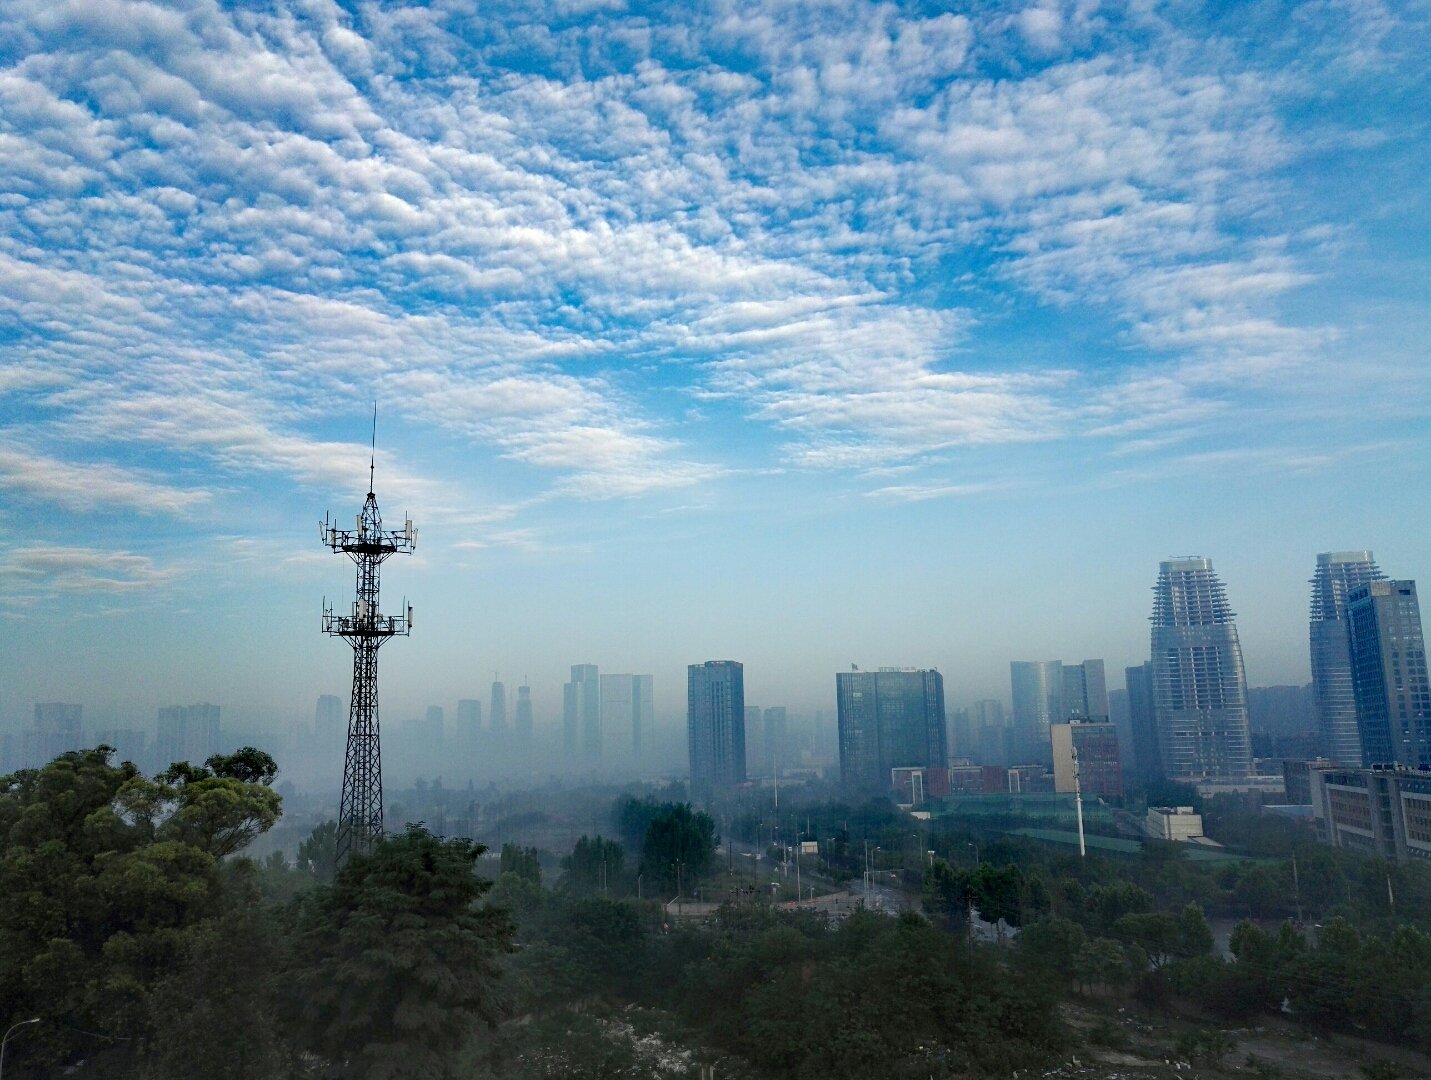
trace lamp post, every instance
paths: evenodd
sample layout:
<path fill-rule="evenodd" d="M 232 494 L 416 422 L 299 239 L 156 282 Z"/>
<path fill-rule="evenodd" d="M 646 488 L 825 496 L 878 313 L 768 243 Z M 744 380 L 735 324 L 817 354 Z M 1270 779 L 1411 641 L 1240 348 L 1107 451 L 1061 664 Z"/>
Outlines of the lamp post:
<path fill-rule="evenodd" d="M 3 1077 L 4 1056 L 7 1043 L 12 1034 L 18 1029 L 27 1025 L 38 1023 L 41 1019 L 37 1017 L 19 1022 L 11 1026 L 4 1034 L 3 1038 L 0 1038 L 0 1077 Z"/>

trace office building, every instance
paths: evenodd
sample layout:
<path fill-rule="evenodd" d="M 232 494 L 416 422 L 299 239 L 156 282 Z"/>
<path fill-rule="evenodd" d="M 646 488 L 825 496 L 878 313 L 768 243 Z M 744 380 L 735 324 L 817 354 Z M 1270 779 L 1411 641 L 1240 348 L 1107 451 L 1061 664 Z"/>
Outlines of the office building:
<path fill-rule="evenodd" d="M 1161 769 L 1168 778 L 1179 780 L 1247 777 L 1253 772 L 1245 675 L 1237 629 L 1224 586 L 1206 557 L 1185 557 L 1162 561 L 1154 596 L 1151 639 L 1154 709 Z"/>
<path fill-rule="evenodd" d="M 1346 601 L 1352 680 L 1364 765 L 1395 764 L 1411 767 L 1431 766 L 1431 693 L 1415 582 L 1408 580 L 1378 580 L 1363 584 L 1350 592 Z"/>
<path fill-rule="evenodd" d="M 514 721 L 514 733 L 517 743 L 524 746 L 531 744 L 533 732 L 533 713 L 530 686 L 525 683 L 517 688 L 517 700 Z"/>
<path fill-rule="evenodd" d="M 1134 772 L 1144 782 L 1161 779 L 1163 774 L 1158 743 L 1153 690 L 1153 666 L 1150 661 L 1125 670 L 1126 688 Z"/>
<path fill-rule="evenodd" d="M 1187 842 L 1197 840 L 1204 836 L 1202 818 L 1190 805 L 1177 807 L 1150 807 L 1147 812 L 1145 823 L 1145 832 L 1153 838 L 1175 842 Z"/>
<path fill-rule="evenodd" d="M 995 699 L 981 699 L 974 704 L 971 710 L 971 725 L 978 752 L 973 755 L 977 764 L 1007 766 L 1014 764 L 1017 756 L 1015 748 L 1015 733 L 1003 704 Z"/>
<path fill-rule="evenodd" d="M 653 680 L 651 675 L 622 674 L 601 674 L 599 678 L 600 696 L 600 724 L 605 751 L 617 757 L 637 761 L 641 760 L 644 739 L 649 738 L 654 718 L 652 696 Z"/>
<path fill-rule="evenodd" d="M 943 682 L 938 670 L 883 668 L 873 671 L 840 672 L 836 676 L 841 781 L 850 788 L 884 791 L 890 788 L 892 769 L 914 767 L 948 769 L 948 760 Z"/>
<path fill-rule="evenodd" d="M 1077 722 L 1053 724 L 1050 728 L 1055 792 L 1070 793 L 1075 790 L 1074 773 L 1074 755 L 1076 751 L 1079 786 L 1083 794 L 1094 797 L 1121 798 L 1124 792 L 1118 736 L 1115 726 L 1110 722 Z"/>
<path fill-rule="evenodd" d="M 1063 666 L 1060 661 L 1013 661 L 1010 665 L 1013 712 L 1014 750 L 1018 763 L 1034 763 L 1050 765 L 1052 761 L 1049 734 L 1049 724 L 1062 717 Z"/>
<path fill-rule="evenodd" d="M 1333 846 L 1393 861 L 1431 860 L 1431 773 L 1398 767 L 1346 769 L 1348 768 L 1310 768 L 1312 806 L 1319 840 Z"/>
<path fill-rule="evenodd" d="M 105 728 L 94 732 L 92 742 L 94 746 L 107 745 L 115 751 L 111 760 L 116 763 L 128 761 L 142 767 L 146 765 L 147 736 L 144 731 L 136 729 L 114 728 Z"/>
<path fill-rule="evenodd" d="M 1359 766 L 1363 760 L 1353 684 L 1346 604 L 1348 595 L 1368 582 L 1385 579 L 1369 550 L 1324 553 L 1317 555 L 1315 573 L 1311 580 L 1310 651 L 1314 710 L 1322 753 L 1336 764 L 1351 767 Z"/>
<path fill-rule="evenodd" d="M 708 661 L 688 666 L 688 736 L 691 788 L 693 793 L 707 795 L 746 782 L 746 745 L 743 665 L 734 661 Z"/>
<path fill-rule="evenodd" d="M 490 693 L 489 727 L 493 735 L 504 736 L 508 733 L 508 722 L 506 700 L 506 691 L 504 683 L 499 680 L 493 680 Z"/>
<path fill-rule="evenodd" d="M 425 721 L 422 728 L 423 733 L 422 737 L 424 742 L 431 748 L 439 748 L 443 746 L 445 739 L 445 712 L 442 706 L 433 705 L 426 708 Z"/>
<path fill-rule="evenodd" d="M 1107 723 L 1110 715 L 1103 659 L 1091 659 L 1077 664 L 1061 663 L 1062 683 L 1060 705 L 1055 720 L 1060 723 Z"/>
<path fill-rule="evenodd" d="M 599 674 L 597 665 L 584 664 L 571 666 L 571 681 L 564 684 L 563 707 L 563 742 L 568 755 L 575 757 L 579 752 L 590 762 L 600 761 L 602 749 L 602 725 Z"/>

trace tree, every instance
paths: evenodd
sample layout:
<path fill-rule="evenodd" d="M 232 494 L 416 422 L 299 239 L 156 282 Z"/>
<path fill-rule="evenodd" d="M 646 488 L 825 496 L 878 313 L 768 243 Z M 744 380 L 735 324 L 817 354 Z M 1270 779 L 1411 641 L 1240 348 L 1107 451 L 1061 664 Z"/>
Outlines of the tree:
<path fill-rule="evenodd" d="M 970 875 L 952 867 L 946 860 L 935 858 L 926 871 L 923 879 L 922 902 L 924 911 L 947 929 L 963 926 L 968 917 L 968 907 L 972 894 L 972 880 Z"/>
<path fill-rule="evenodd" d="M 982 863 L 973 879 L 974 902 L 983 921 L 997 924 L 1001 922 L 1016 927 L 1022 924 L 1022 905 L 1023 875 L 1016 865 L 1009 864 L 997 868 L 987 863 Z"/>
<path fill-rule="evenodd" d="M 706 813 L 693 811 L 689 804 L 668 804 L 649 821 L 642 845 L 641 874 L 669 890 L 701 878 L 707 873 L 713 860 L 717 840 L 713 821 Z"/>
<path fill-rule="evenodd" d="M 540 885 L 542 875 L 539 850 L 534 847 L 523 847 L 512 844 L 504 844 L 500 853 L 499 873 L 512 873 Z"/>
<path fill-rule="evenodd" d="M 563 884 L 578 891 L 596 891 L 604 888 L 608 889 L 620 877 L 624 860 L 623 848 L 614 841 L 598 836 L 590 838 L 583 835 L 577 842 L 571 853 L 561 859 L 561 866 L 564 873 Z"/>
<path fill-rule="evenodd" d="M 318 884 L 327 885 L 332 884 L 337 868 L 337 822 L 329 820 L 315 827 L 308 838 L 300 842 L 296 860 L 296 869 L 312 877 Z"/>
<path fill-rule="evenodd" d="M 285 977 L 290 1036 L 295 1043 L 329 1061 L 344 1077 L 392 1080 L 455 1077 L 455 1058 L 478 1021 L 494 1025 L 503 1012 L 496 988 L 498 958 L 510 948 L 514 930 L 505 910 L 476 904 L 491 885 L 474 874 L 474 865 L 484 848 L 464 839 L 442 840 L 411 824 L 405 834 L 383 840 L 369 855 L 352 858 L 331 887 L 318 889 L 300 901 L 293 959 Z"/>
<path fill-rule="evenodd" d="M 16 1049 L 17 1063 L 51 1071 L 109 1048 L 104 1072 L 121 1076 L 152 1042 L 155 1016 L 151 998 L 157 987 L 188 967 L 197 939 L 233 910 L 219 860 L 274 823 L 280 801 L 264 780 L 273 778 L 272 759 L 252 749 L 213 758 L 205 768 L 178 763 L 154 781 L 143 777 L 132 764 L 110 765 L 111 747 L 65 753 L 42 768 L 0 778 L 0 986 L 0 1015 L 44 1015 L 52 1021 Z"/>

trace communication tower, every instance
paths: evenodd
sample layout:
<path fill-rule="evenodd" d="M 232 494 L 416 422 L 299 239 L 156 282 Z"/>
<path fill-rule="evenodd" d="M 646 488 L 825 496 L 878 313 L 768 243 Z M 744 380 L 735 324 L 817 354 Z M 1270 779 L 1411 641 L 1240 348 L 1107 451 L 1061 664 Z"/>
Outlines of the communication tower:
<path fill-rule="evenodd" d="M 390 637 L 410 635 L 414 610 L 404 602 L 401 615 L 383 615 L 379 605 L 380 565 L 394 553 L 410 554 L 415 548 L 416 531 L 410 518 L 406 520 L 402 531 L 384 530 L 373 484 L 375 457 L 376 409 L 374 415 L 374 456 L 370 464 L 369 491 L 353 530 L 341 529 L 326 516 L 321 526 L 322 543 L 333 551 L 347 554 L 356 566 L 356 597 L 348 613 L 338 613 L 324 600 L 322 624 L 323 633 L 344 638 L 352 647 L 354 659 L 352 690 L 337 835 L 337 863 L 341 868 L 353 854 L 366 854 L 383 835 L 383 801 L 377 677 L 377 651 Z"/>

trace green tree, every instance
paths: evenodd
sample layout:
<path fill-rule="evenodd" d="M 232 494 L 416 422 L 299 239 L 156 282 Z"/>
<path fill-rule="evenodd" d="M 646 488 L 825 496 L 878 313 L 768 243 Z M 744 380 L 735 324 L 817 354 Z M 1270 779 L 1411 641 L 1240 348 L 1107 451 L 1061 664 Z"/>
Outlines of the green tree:
<path fill-rule="evenodd" d="M 576 843 L 571 853 L 560 860 L 564 875 L 562 881 L 566 886 L 580 892 L 592 892 L 604 888 L 609 889 L 620 878 L 624 860 L 624 852 L 620 844 L 599 836 L 592 838 L 583 835 Z"/>
<path fill-rule="evenodd" d="M 946 929 L 961 927 L 967 922 L 969 904 L 972 897 L 972 880 L 970 875 L 953 867 L 943 859 L 935 858 L 925 872 L 922 887 L 922 904 L 924 911 Z"/>
<path fill-rule="evenodd" d="M 301 900 L 293 956 L 285 980 L 290 1036 L 294 1044 L 322 1057 L 345 1078 L 443 1078 L 456 1076 L 456 1058 L 477 1020 L 494 1025 L 503 1013 L 496 986 L 499 957 L 510 948 L 514 928 L 503 909 L 477 906 L 490 884 L 475 875 L 474 865 L 484 848 L 464 839 L 442 840 L 411 824 L 405 834 L 384 840 L 368 855 L 351 859 L 331 887 L 320 888 Z"/>
<path fill-rule="evenodd" d="M 513 844 L 503 844 L 501 851 L 499 865 L 499 873 L 511 873 L 540 885 L 542 875 L 539 850 L 534 847 L 524 847 Z"/>
<path fill-rule="evenodd" d="M 337 822 L 330 820 L 320 824 L 313 829 L 308 838 L 300 842 L 296 862 L 296 869 L 312 878 L 317 884 L 330 885 L 336 875 L 337 863 Z"/>
<path fill-rule="evenodd" d="M 1022 924 L 1022 899 L 1024 879 L 1018 866 L 1011 864 L 995 867 L 986 862 L 981 864 L 973 879 L 972 885 L 975 904 L 982 920 L 992 923 L 1003 923 L 1016 928 Z"/>
<path fill-rule="evenodd" d="M 105 1072 L 122 1076 L 153 1042 L 154 1018 L 151 997 L 158 985 L 187 968 L 196 938 L 227 916 L 232 899 L 225 889 L 219 860 L 274 823 L 280 799 L 267 785 L 274 773 L 271 759 L 254 749 L 212 758 L 204 768 L 178 763 L 156 780 L 145 779 L 132 764 L 110 765 L 111 748 L 66 753 L 44 767 L 0 778 L 0 985 L 0 1015 L 43 1015 L 52 1021 L 15 1049 L 17 1065 L 54 1070 L 109 1047 Z"/>
<path fill-rule="evenodd" d="M 642 846 L 641 873 L 648 879 L 670 891 L 679 885 L 686 886 L 706 875 L 713 861 L 717 841 L 713 819 L 703 812 L 693 811 L 689 804 L 667 804 L 648 824 Z"/>

